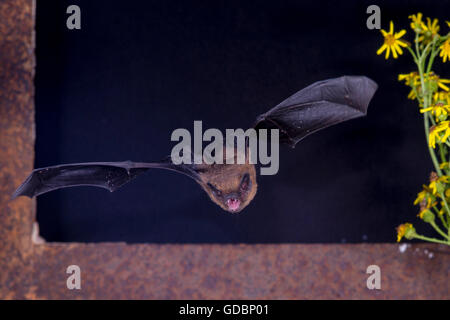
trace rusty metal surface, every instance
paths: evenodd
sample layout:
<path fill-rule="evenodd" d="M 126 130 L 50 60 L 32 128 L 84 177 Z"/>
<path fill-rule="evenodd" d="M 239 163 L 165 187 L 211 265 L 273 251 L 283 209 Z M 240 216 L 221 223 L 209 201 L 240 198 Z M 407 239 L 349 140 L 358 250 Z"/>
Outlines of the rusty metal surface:
<path fill-rule="evenodd" d="M 33 99 L 34 41 L 33 37 L 34 23 L 34 10 L 32 1 L 26 0 L 9 0 L 0 2 L 0 297 L 13 297 L 19 295 L 28 279 L 30 269 L 23 268 L 30 262 L 32 249 L 30 238 L 32 220 L 35 215 L 35 202 L 22 199 L 11 202 L 10 198 L 11 192 L 20 180 L 24 178 L 24 173 L 32 169 L 34 153 L 34 110 Z"/>
<path fill-rule="evenodd" d="M 437 252 L 436 246 L 419 246 L 419 251 L 409 249 L 404 253 L 399 253 L 398 246 L 385 244 L 343 245 L 136 245 L 114 244 L 82 245 L 59 245 L 36 246 L 34 267 L 39 273 L 28 290 L 29 298 L 54 298 L 175 299 L 342 299 L 430 298 L 441 299 L 449 298 L 449 284 L 448 279 L 450 255 Z M 78 264 L 82 271 L 82 289 L 78 291 L 67 291 L 65 268 L 70 264 Z M 382 271 L 382 290 L 368 290 L 366 286 L 366 267 L 372 264 L 378 264 Z M 425 247 L 434 252 L 434 256 L 431 260 L 424 252 Z"/>
<path fill-rule="evenodd" d="M 400 253 L 396 244 L 324 245 L 287 244 L 283 245 L 128 245 L 121 243 L 87 244 L 35 244 L 30 240 L 35 216 L 35 201 L 23 198 L 11 201 L 9 196 L 32 168 L 34 153 L 34 107 L 33 103 L 34 37 L 34 6 L 32 0 L 0 0 L 0 9 L 0 299 L 67 299 L 78 298 L 127 299 L 373 299 L 450 299 L 450 251 L 444 246 L 424 244 L 411 246 L 404 253 Z M 367 290 L 366 285 L 366 267 L 372 264 L 380 265 L 382 275 L 382 290 Z M 72 264 L 80 265 L 82 284 L 81 290 L 68 290 L 66 286 L 66 267 Z"/>

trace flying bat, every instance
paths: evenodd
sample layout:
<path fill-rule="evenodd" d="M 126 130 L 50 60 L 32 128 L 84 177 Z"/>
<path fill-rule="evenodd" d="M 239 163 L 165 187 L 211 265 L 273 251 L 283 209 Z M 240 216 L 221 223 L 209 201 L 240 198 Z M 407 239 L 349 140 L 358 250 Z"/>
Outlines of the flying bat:
<path fill-rule="evenodd" d="M 228 212 L 237 213 L 244 209 L 255 197 L 257 190 L 256 172 L 255 165 L 249 162 L 247 156 L 244 164 L 225 164 L 208 164 L 204 162 L 199 164 L 174 164 L 170 158 L 159 162 L 98 162 L 67 164 L 35 169 L 15 192 L 13 198 L 20 196 L 32 197 L 61 188 L 80 186 L 93 186 L 105 188 L 112 192 L 150 169 L 162 169 L 171 170 L 188 176 L 197 182 L 208 195 L 212 201 Z M 279 142 L 294 147 L 301 140 L 312 133 L 338 123 L 367 115 L 367 107 L 378 87 L 375 82 L 364 76 L 344 76 L 317 82 L 299 91 L 265 113 L 258 116 L 253 128 L 257 129 L 279 129 Z M 228 150 L 224 148 L 224 158 Z M 246 144 L 246 157 L 249 151 Z"/>

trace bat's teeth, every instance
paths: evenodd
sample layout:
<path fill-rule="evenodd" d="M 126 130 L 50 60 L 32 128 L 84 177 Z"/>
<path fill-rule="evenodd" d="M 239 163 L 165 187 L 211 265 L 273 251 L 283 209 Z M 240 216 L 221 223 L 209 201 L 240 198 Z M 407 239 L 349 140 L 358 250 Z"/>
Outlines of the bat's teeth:
<path fill-rule="evenodd" d="M 239 209 L 240 205 L 240 200 L 239 200 L 235 198 L 229 198 L 226 203 L 230 211 L 237 211 Z"/>

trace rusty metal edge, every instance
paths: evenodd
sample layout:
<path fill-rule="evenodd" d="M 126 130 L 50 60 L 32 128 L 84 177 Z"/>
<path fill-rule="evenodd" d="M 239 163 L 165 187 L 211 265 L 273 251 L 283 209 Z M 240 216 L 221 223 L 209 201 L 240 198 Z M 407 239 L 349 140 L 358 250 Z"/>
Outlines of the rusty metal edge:
<path fill-rule="evenodd" d="M 35 57 L 33 52 L 35 45 L 34 31 L 36 2 L 32 0 L 6 0 L 0 4 L 0 43 L 0 70 L 4 75 L 0 83 L 0 175 L 1 183 L 0 191 L 0 298 L 5 299 L 450 299 L 449 276 L 450 271 L 448 250 L 443 246 L 427 244 L 410 245 L 402 254 L 396 244 L 341 244 L 193 245 L 168 245 L 112 243 L 87 244 L 73 243 L 51 243 L 37 244 L 32 238 L 36 209 L 35 200 L 19 199 L 11 202 L 9 196 L 34 165 L 34 89 L 33 84 Z M 382 290 L 367 290 L 367 265 L 378 264 L 382 271 Z M 82 290 L 68 290 L 66 268 L 72 264 L 80 265 L 82 277 Z"/>

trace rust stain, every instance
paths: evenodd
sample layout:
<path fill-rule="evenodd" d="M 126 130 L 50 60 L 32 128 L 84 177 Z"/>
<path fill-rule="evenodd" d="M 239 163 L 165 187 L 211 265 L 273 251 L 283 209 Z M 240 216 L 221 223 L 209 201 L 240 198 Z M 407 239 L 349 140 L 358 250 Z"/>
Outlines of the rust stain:
<path fill-rule="evenodd" d="M 2 0 L 0 7 L 0 298 L 7 299 L 238 299 L 450 299 L 450 251 L 444 246 L 425 244 L 412 245 L 405 253 L 400 253 L 396 244 L 370 244 L 346 245 L 330 244 L 304 245 L 300 244 L 268 245 L 129 245 L 121 243 L 81 244 L 33 243 L 32 234 L 35 217 L 35 201 L 22 198 L 10 202 L 10 195 L 32 168 L 34 156 L 34 92 L 33 81 L 35 60 L 34 55 L 34 2 L 30 0 Z M 380 265 L 382 272 L 382 290 L 367 290 L 366 285 L 366 267 L 372 264 Z M 66 267 L 72 264 L 80 265 L 82 284 L 82 290 L 68 290 L 66 286 Z M 425 249 L 435 253 L 431 260 L 423 253 Z"/>

